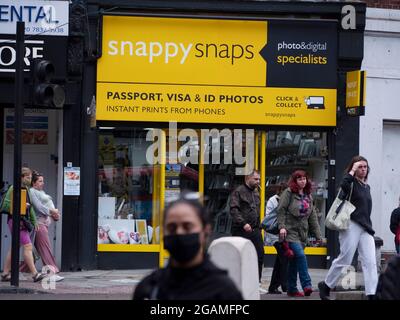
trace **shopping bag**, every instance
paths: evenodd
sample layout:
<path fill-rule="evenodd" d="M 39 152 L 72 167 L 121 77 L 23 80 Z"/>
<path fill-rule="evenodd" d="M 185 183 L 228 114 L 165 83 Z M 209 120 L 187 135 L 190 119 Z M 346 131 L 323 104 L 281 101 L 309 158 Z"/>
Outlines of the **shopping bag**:
<path fill-rule="evenodd" d="M 356 208 L 350 201 L 353 189 L 353 184 L 351 184 L 351 190 L 348 199 L 340 199 L 339 195 L 341 192 L 341 188 L 339 191 L 334 201 L 327 214 L 325 223 L 326 227 L 332 230 L 337 231 L 343 231 L 348 229 L 350 222 L 350 218 L 352 211 L 353 213 Z"/>
<path fill-rule="evenodd" d="M 265 232 L 275 235 L 279 234 L 277 216 L 277 211 L 278 210 L 274 209 L 269 214 L 265 216 L 261 224 L 262 229 L 266 231 Z"/>

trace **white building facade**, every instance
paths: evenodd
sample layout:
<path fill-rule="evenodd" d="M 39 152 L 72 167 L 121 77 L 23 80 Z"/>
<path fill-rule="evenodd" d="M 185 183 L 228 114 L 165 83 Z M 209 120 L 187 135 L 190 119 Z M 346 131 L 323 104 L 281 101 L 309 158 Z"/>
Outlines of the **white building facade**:
<path fill-rule="evenodd" d="M 394 242 L 394 237 L 389 228 L 391 212 L 399 205 L 400 191 L 400 10 L 367 8 L 364 49 L 364 58 L 361 70 L 367 70 L 366 109 L 366 114 L 360 120 L 360 154 L 368 159 L 371 170 L 369 177 L 373 202 L 372 221 L 377 236 L 384 240 L 383 251 L 395 251 Z"/>

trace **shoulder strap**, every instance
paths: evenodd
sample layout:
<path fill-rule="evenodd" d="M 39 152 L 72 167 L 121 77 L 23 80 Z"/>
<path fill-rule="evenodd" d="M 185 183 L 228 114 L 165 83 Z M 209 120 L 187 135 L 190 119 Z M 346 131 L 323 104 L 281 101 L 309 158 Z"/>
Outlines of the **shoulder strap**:
<path fill-rule="evenodd" d="M 351 188 L 350 193 L 348 198 L 348 202 L 349 200 L 351 203 L 351 198 L 353 190 L 353 183 L 354 185 L 353 181 L 351 184 Z"/>
<path fill-rule="evenodd" d="M 290 193 L 289 202 L 286 208 L 285 219 L 285 225 L 286 225 L 288 213 L 289 213 L 289 208 L 292 201 L 293 196 L 293 192 L 288 188 L 288 189 Z"/>
<path fill-rule="evenodd" d="M 293 192 L 289 189 L 288 189 L 290 193 L 289 201 L 286 210 L 287 208 L 287 212 L 289 208 L 293 198 Z"/>

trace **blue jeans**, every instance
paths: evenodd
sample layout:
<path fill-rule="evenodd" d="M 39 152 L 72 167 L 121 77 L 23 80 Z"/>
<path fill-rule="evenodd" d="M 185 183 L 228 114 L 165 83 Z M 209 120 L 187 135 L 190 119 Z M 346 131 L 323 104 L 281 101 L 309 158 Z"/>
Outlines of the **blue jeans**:
<path fill-rule="evenodd" d="M 298 291 L 297 286 L 297 273 L 299 274 L 300 282 L 303 289 L 312 287 L 310 275 L 309 276 L 307 261 L 302 244 L 300 243 L 289 242 L 289 246 L 293 251 L 295 256 L 291 260 L 290 258 L 288 263 L 287 286 L 287 293 L 294 293 Z"/>
<path fill-rule="evenodd" d="M 400 254 L 400 244 L 395 244 L 397 254 Z"/>

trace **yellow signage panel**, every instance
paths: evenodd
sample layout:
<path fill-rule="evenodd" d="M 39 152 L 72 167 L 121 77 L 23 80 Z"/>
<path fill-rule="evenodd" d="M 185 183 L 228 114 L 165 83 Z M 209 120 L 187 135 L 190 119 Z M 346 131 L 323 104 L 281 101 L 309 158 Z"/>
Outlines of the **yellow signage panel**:
<path fill-rule="evenodd" d="M 347 114 L 352 115 L 365 115 L 365 102 L 366 72 L 358 70 L 356 71 L 347 72 L 346 79 L 346 102 Z"/>
<path fill-rule="evenodd" d="M 166 122 L 171 121 L 184 122 L 245 124 L 278 124 L 309 125 L 334 126 L 336 118 L 336 90 L 328 89 L 286 88 L 251 88 L 251 92 L 245 87 L 195 86 L 140 84 L 98 83 L 97 90 L 98 101 L 102 101 L 97 108 L 97 120 L 134 121 L 157 121 Z"/>
<path fill-rule="evenodd" d="M 266 63 L 259 53 L 266 42 L 267 22 L 253 21 L 164 18 L 109 16 L 104 16 L 103 23 L 102 57 L 98 63 L 98 81 L 117 82 L 135 82 L 144 83 L 226 85 L 257 86 L 265 86 L 266 80 Z M 250 29 L 252 32 L 243 32 Z"/>
<path fill-rule="evenodd" d="M 27 200 L 27 190 L 25 189 L 21 189 L 20 202 L 20 214 L 22 215 L 26 215 L 26 211 L 27 207 L 26 208 Z M 12 215 L 13 211 L 13 193 L 12 191 L 10 198 L 10 212 Z"/>
<path fill-rule="evenodd" d="M 361 71 L 357 71 L 347 72 L 346 79 L 346 107 L 354 107 L 359 106 L 360 98 L 360 93 Z"/>
<path fill-rule="evenodd" d="M 336 86 L 332 83 L 321 84 L 318 77 L 324 74 L 331 75 L 336 72 L 335 58 L 328 58 L 335 54 L 335 43 L 330 32 L 318 34 L 301 31 L 304 23 L 290 29 L 286 20 L 281 30 L 277 21 L 262 21 L 143 17 L 103 16 L 102 56 L 98 61 L 97 74 L 96 121 L 129 121 L 210 123 L 336 126 Z M 311 53 L 330 61 L 324 66 L 301 59 L 297 63 L 281 64 L 279 59 L 284 55 L 308 57 Z M 304 36 L 295 43 L 290 42 L 294 32 Z M 299 83 L 295 88 L 291 87 L 293 82 Z M 273 36 L 269 35 L 270 28 Z"/>

